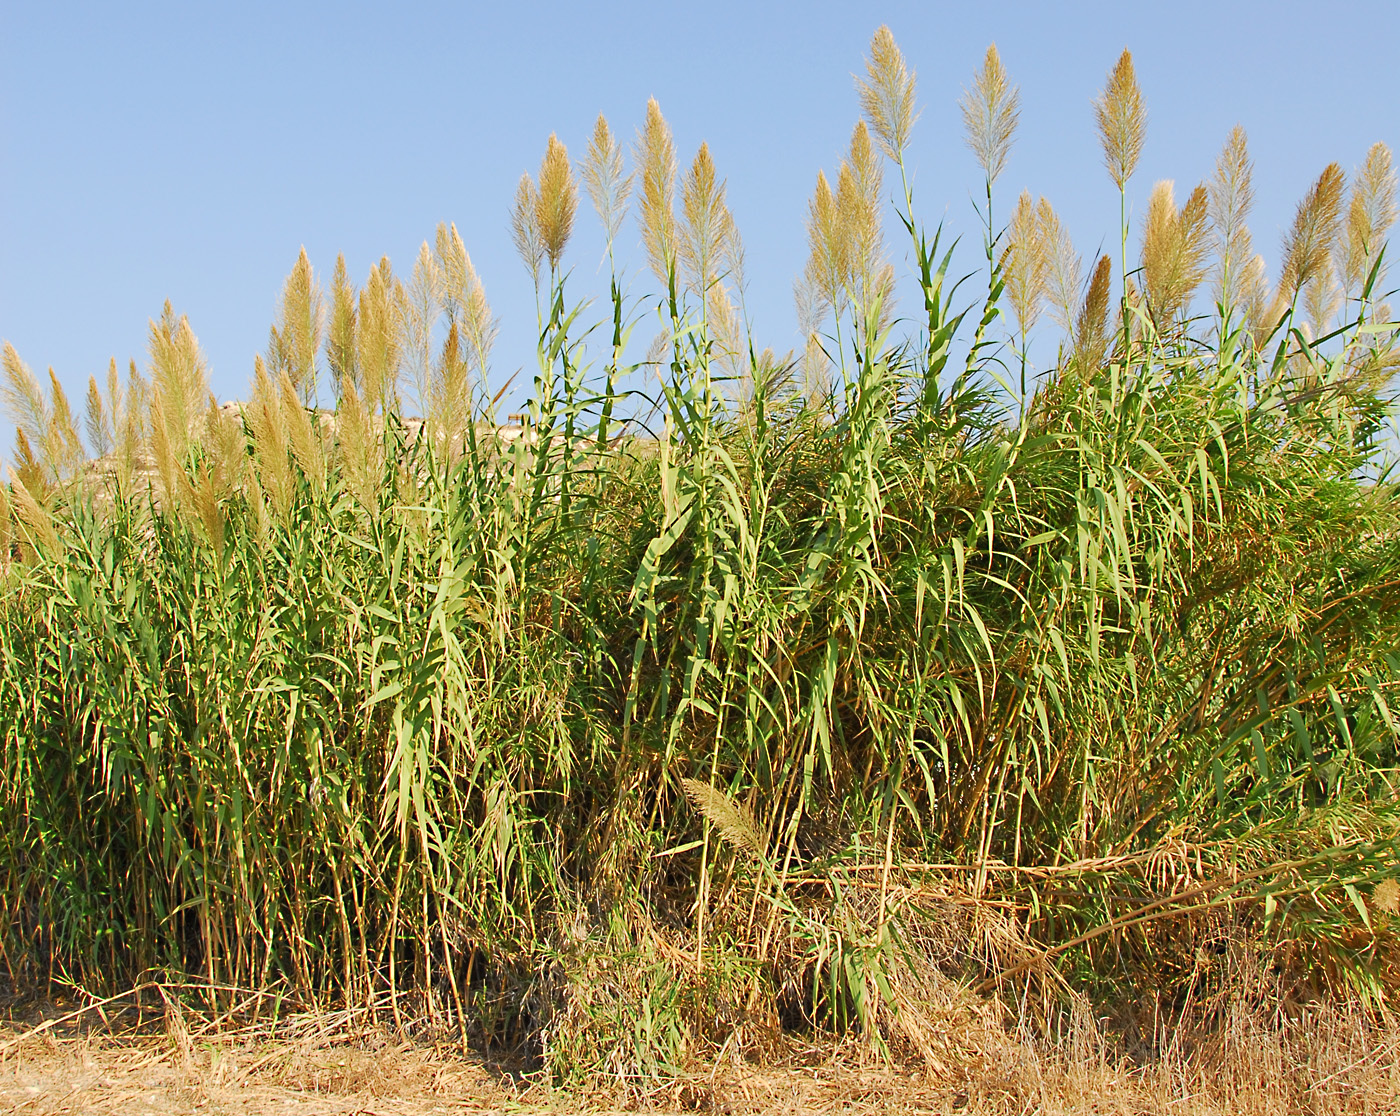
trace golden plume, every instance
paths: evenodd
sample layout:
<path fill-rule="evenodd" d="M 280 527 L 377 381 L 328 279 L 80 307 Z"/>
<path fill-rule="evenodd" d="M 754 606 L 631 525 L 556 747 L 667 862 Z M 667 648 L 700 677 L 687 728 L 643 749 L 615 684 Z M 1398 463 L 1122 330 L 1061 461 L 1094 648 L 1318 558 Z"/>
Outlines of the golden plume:
<path fill-rule="evenodd" d="M 0 483 L 0 574 L 8 569 L 13 553 L 14 544 L 13 529 L 13 515 L 8 484 Z"/>
<path fill-rule="evenodd" d="M 10 476 L 10 486 L 16 518 L 27 528 L 31 544 L 39 543 L 47 554 L 54 554 L 61 549 L 61 542 L 52 518 L 22 477 L 11 471 Z"/>
<path fill-rule="evenodd" d="M 541 243 L 553 271 L 557 268 L 565 246 L 571 234 L 577 207 L 577 190 L 566 148 L 552 132 L 540 167 L 538 192 L 536 196 L 536 222 Z"/>
<path fill-rule="evenodd" d="M 1209 246 L 1207 230 L 1207 194 L 1204 186 L 1197 186 L 1179 212 L 1175 206 L 1172 181 L 1165 180 L 1157 183 L 1150 198 L 1143 242 L 1143 276 L 1150 307 L 1159 326 L 1165 328 L 1189 303 L 1190 298 L 1205 276 Z"/>
<path fill-rule="evenodd" d="M 965 91 L 960 101 L 967 142 L 984 172 L 989 185 L 999 177 L 1006 164 L 1019 120 L 1020 99 L 1018 88 L 1010 84 L 996 47 L 993 43 L 987 50 L 982 69 L 975 75 L 972 88 Z"/>
<path fill-rule="evenodd" d="M 1314 340 L 1327 334 L 1344 299 L 1344 293 L 1337 280 L 1330 255 L 1308 281 L 1302 292 L 1306 323 Z"/>
<path fill-rule="evenodd" d="M 449 461 L 455 461 L 461 452 L 461 439 L 470 417 L 471 408 L 469 366 L 464 354 L 458 325 L 455 321 L 450 324 L 435 371 L 433 396 L 424 416 L 429 423 L 435 444 L 443 449 Z"/>
<path fill-rule="evenodd" d="M 404 304 L 404 340 L 420 408 L 427 408 L 431 387 L 434 343 L 433 332 L 442 307 L 445 277 L 430 246 L 424 240 L 416 260 Z"/>
<path fill-rule="evenodd" d="M 185 316 L 176 317 L 167 300 L 160 321 L 150 323 L 148 347 L 151 371 L 152 423 L 154 427 L 158 415 L 170 451 L 176 460 L 183 460 L 195 435 L 208 395 L 207 366 L 197 340 Z"/>
<path fill-rule="evenodd" d="M 49 369 L 50 388 L 47 399 L 38 381 L 9 342 L 5 342 L 3 352 L 4 379 L 3 398 L 7 412 L 17 428 L 17 440 L 23 437 L 21 470 L 35 470 L 42 475 L 45 484 L 62 482 L 79 469 L 85 456 L 73 422 L 67 399 L 53 371 Z M 38 457 L 34 458 L 31 446 L 38 446 Z"/>
<path fill-rule="evenodd" d="M 320 347 L 324 320 L 324 309 L 319 285 L 315 279 L 304 245 L 296 262 L 284 285 L 278 323 L 271 328 L 267 362 L 278 371 L 286 371 L 304 399 L 309 400 L 315 396 L 316 355 Z"/>
<path fill-rule="evenodd" d="M 1348 209 L 1341 264 L 1341 271 L 1348 292 L 1358 297 L 1369 278 L 1397 216 L 1396 193 L 1397 183 L 1390 150 L 1382 143 L 1376 143 L 1370 149 L 1353 185 Z M 1372 291 L 1382 289 L 1385 267 L 1382 263 Z"/>
<path fill-rule="evenodd" d="M 1047 264 L 1042 223 L 1029 191 L 1024 191 L 1019 198 L 1008 228 L 1008 244 L 1004 260 L 1005 291 L 1023 337 L 1029 333 L 1038 319 L 1046 288 Z"/>
<path fill-rule="evenodd" d="M 450 324 L 458 324 L 466 350 L 463 355 L 469 366 L 474 365 L 484 378 L 497 331 L 497 326 L 485 297 L 484 289 L 455 224 L 439 223 L 436 236 L 438 257 L 445 277 L 444 302 Z"/>
<path fill-rule="evenodd" d="M 735 802 L 720 790 L 696 779 L 683 778 L 681 782 L 684 792 L 698 812 L 708 820 L 723 840 L 735 848 L 761 857 L 764 843 L 759 827 L 749 810 Z"/>
<path fill-rule="evenodd" d="M 847 228 L 844 224 L 834 195 L 824 172 L 819 171 L 814 195 L 809 203 L 808 221 L 809 257 L 804 274 L 812 290 L 819 296 L 824 307 L 830 307 L 840 314 L 844 306 L 845 288 L 849 274 L 851 250 Z"/>
<path fill-rule="evenodd" d="M 684 221 L 680 243 L 680 252 L 691 290 L 702 299 L 718 277 L 719 264 L 723 246 L 733 222 L 725 201 L 725 184 L 717 180 L 716 171 L 707 143 L 702 143 L 683 183 L 681 196 Z"/>
<path fill-rule="evenodd" d="M 1075 357 L 1083 374 L 1089 374 L 1100 368 L 1106 356 L 1108 339 L 1107 326 L 1112 268 L 1110 258 L 1101 254 L 1095 267 L 1085 299 L 1076 321 L 1074 335 Z"/>
<path fill-rule="evenodd" d="M 1082 279 L 1080 258 L 1075 252 L 1069 231 L 1046 199 L 1041 198 L 1037 207 L 1037 220 L 1040 226 L 1040 237 L 1045 258 L 1047 295 L 1053 317 L 1067 336 L 1072 334 L 1079 303 Z"/>
<path fill-rule="evenodd" d="M 336 450 L 342 477 L 350 491 L 366 510 L 372 508 L 375 502 L 380 469 L 377 450 L 381 444 L 374 438 L 371 419 L 353 382 L 347 378 L 340 383 L 340 402 L 336 416 Z"/>
<path fill-rule="evenodd" d="M 1279 285 L 1279 298 L 1285 305 L 1294 301 L 1301 290 L 1325 265 L 1336 241 L 1345 184 L 1344 174 L 1338 164 L 1332 163 L 1327 166 L 1300 203 L 1292 226 L 1283 244 L 1283 264 Z"/>
<path fill-rule="evenodd" d="M 545 255 L 538 222 L 538 191 L 531 176 L 526 171 L 519 181 L 512 210 L 511 226 L 513 243 L 530 273 L 534 284 L 538 284 L 540 267 Z"/>
<path fill-rule="evenodd" d="M 847 157 L 838 176 L 837 205 L 849 250 L 849 271 L 859 299 L 865 303 L 874 292 L 875 278 L 885 264 L 882 213 L 883 170 L 871 146 L 869 132 L 862 120 L 854 127 Z"/>
<path fill-rule="evenodd" d="M 586 188 L 604 229 L 606 241 L 610 250 L 624 216 L 633 181 L 632 175 L 625 173 L 625 158 L 622 145 L 612 133 L 605 117 L 600 113 L 595 125 L 583 171 L 583 176 Z"/>
<path fill-rule="evenodd" d="M 336 382 L 346 378 L 355 379 L 358 374 L 356 351 L 356 294 L 353 283 L 349 280 L 344 255 L 339 254 L 332 279 L 330 323 L 325 345 L 327 363 Z"/>
<path fill-rule="evenodd" d="M 372 271 L 360 293 L 356 335 L 357 359 L 359 371 L 357 386 L 362 386 L 363 396 L 371 410 L 379 406 L 390 407 L 395 399 L 401 359 L 401 318 L 397 292 L 402 287 L 394 277 L 388 258 L 384 257 Z"/>
<path fill-rule="evenodd" d="M 95 376 L 90 376 L 86 398 L 85 427 L 89 443 L 96 457 L 104 457 L 112 450 L 113 440 L 111 421 Z"/>
<path fill-rule="evenodd" d="M 323 489 L 325 480 L 325 463 L 318 430 L 313 428 L 311 411 L 303 405 L 298 392 L 288 373 L 284 370 L 278 382 L 283 424 L 292 453 L 303 474 L 317 493 Z"/>
<path fill-rule="evenodd" d="M 856 78 L 856 85 L 864 115 L 886 155 L 896 162 L 900 161 L 917 117 L 915 105 L 915 75 L 908 67 L 888 26 L 881 25 L 872 36 L 866 79 Z"/>
<path fill-rule="evenodd" d="M 256 357 L 252 397 L 243 414 L 253 437 L 254 447 L 260 467 L 258 473 L 260 490 L 266 493 L 278 517 L 284 518 L 290 506 L 294 488 L 294 480 L 289 459 L 290 441 L 280 392 L 261 357 Z"/>
<path fill-rule="evenodd" d="M 670 283 L 677 263 L 676 222 L 674 207 L 677 168 L 673 138 L 656 101 L 653 97 L 648 102 L 645 126 L 638 136 L 636 158 L 641 176 L 640 221 L 649 262 L 653 272 L 663 284 Z"/>
<path fill-rule="evenodd" d="M 1247 275 L 1254 257 L 1251 235 L 1246 222 L 1253 205 L 1252 166 L 1247 149 L 1247 137 L 1243 128 L 1237 125 L 1232 130 L 1218 158 L 1214 174 L 1208 186 L 1208 214 L 1217 256 L 1214 280 L 1215 301 L 1227 311 L 1245 306 L 1248 297 L 1246 291 Z"/>
<path fill-rule="evenodd" d="M 1146 112 L 1134 69 L 1131 53 L 1125 49 L 1108 77 L 1104 91 L 1094 102 L 1096 122 L 1103 148 L 1105 164 L 1115 184 L 1122 190 L 1136 167 L 1145 140 Z"/>

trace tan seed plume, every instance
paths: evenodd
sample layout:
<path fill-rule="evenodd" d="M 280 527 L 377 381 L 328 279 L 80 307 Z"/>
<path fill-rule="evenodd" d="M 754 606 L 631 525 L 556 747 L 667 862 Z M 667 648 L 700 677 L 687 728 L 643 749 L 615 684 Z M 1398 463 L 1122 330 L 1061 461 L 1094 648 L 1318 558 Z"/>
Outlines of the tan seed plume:
<path fill-rule="evenodd" d="M 541 264 L 546 256 L 538 222 L 538 191 L 532 177 L 526 171 L 518 183 L 511 216 L 512 239 L 515 247 L 530 273 L 533 281 L 538 284 Z"/>
<path fill-rule="evenodd" d="M 1085 299 L 1076 321 L 1074 335 L 1075 356 L 1080 368 L 1086 372 L 1096 370 L 1101 366 L 1106 356 L 1108 336 L 1107 330 L 1112 268 L 1110 257 L 1101 254 L 1096 264 Z"/>
<path fill-rule="evenodd" d="M 1150 198 L 1143 242 L 1143 275 L 1148 302 L 1159 328 L 1163 328 L 1187 307 L 1192 295 L 1205 277 L 1209 252 L 1207 217 L 1207 192 L 1204 186 L 1196 187 L 1181 210 L 1176 209 L 1172 181 L 1165 180 L 1156 184 Z"/>
<path fill-rule="evenodd" d="M 556 270 L 572 230 L 578 202 L 577 187 L 573 179 L 571 164 L 564 144 L 552 132 L 547 143 L 547 148 L 540 167 L 538 192 L 536 196 L 536 221 L 539 237 L 552 271 Z"/>
<path fill-rule="evenodd" d="M 872 36 L 866 79 L 856 78 L 856 86 L 865 118 L 885 154 L 894 161 L 900 161 L 917 118 L 915 99 L 915 73 L 909 69 L 889 27 L 882 24 Z"/>
<path fill-rule="evenodd" d="M 1046 291 L 1047 265 L 1042 223 L 1035 203 L 1028 190 L 1020 195 L 1008 228 L 1008 246 L 1003 258 L 1006 296 L 1016 318 L 1019 330 L 1023 336 L 1030 332 L 1038 319 Z"/>
<path fill-rule="evenodd" d="M 316 373 L 315 363 L 324 326 L 324 309 L 321 293 L 304 246 L 284 286 L 278 322 L 271 327 L 268 354 L 268 364 L 279 371 L 286 371 L 302 398 L 308 400 L 314 396 Z"/>
<path fill-rule="evenodd" d="M 680 248 L 690 287 L 695 294 L 703 299 L 717 279 L 725 244 L 732 234 L 733 219 L 725 201 L 725 184 L 717 179 L 716 171 L 707 143 L 702 143 L 684 182 L 682 190 L 682 211 L 684 219 Z"/>
<path fill-rule="evenodd" d="M 824 172 L 819 171 L 813 196 L 809 203 L 808 221 L 809 258 L 804 272 L 807 282 L 825 307 L 835 309 L 839 315 L 844 305 L 845 289 L 850 269 L 851 248 L 834 193 Z"/>
<path fill-rule="evenodd" d="M 1248 154 L 1246 132 L 1237 124 L 1232 130 L 1218 158 L 1214 174 L 1208 186 L 1208 216 L 1217 258 L 1214 274 L 1214 295 L 1216 303 L 1227 311 L 1244 306 L 1248 300 L 1247 279 L 1254 255 L 1247 219 L 1253 206 L 1252 163 Z"/>
<path fill-rule="evenodd" d="M 1279 286 L 1279 298 L 1286 303 L 1292 302 L 1308 281 L 1324 267 L 1337 239 L 1345 182 L 1344 174 L 1339 165 L 1333 162 L 1327 166 L 1300 203 L 1292 226 L 1284 241 L 1282 270 Z"/>
<path fill-rule="evenodd" d="M 1137 81 L 1130 51 L 1125 49 L 1108 77 L 1104 91 L 1094 103 L 1096 121 L 1104 154 L 1105 164 L 1115 184 L 1121 190 L 1134 172 L 1145 141 L 1146 113 L 1140 89 Z"/>
<path fill-rule="evenodd" d="M 600 114 L 595 125 L 583 171 L 584 183 L 604 229 L 606 241 L 610 250 L 624 217 L 634 178 L 626 172 L 624 151 L 621 144 L 611 131 L 605 117 Z"/>
<path fill-rule="evenodd" d="M 1012 146 L 1019 120 L 1020 100 L 1018 88 L 1010 83 L 996 47 L 993 43 L 987 50 L 983 66 L 974 77 L 972 88 L 965 90 L 960 102 L 967 142 L 985 174 L 988 184 L 994 183 L 1003 171 Z"/>
<path fill-rule="evenodd" d="M 673 137 L 656 100 L 648 100 L 646 122 L 638 137 L 636 159 L 641 174 L 640 223 L 651 269 L 663 284 L 669 283 L 675 272 L 677 261 L 677 237 L 675 209 L 677 167 Z"/>
<path fill-rule="evenodd" d="M 1042 198 L 1037 207 L 1037 218 L 1040 225 L 1040 237 L 1045 257 L 1047 298 L 1054 318 L 1066 335 L 1072 334 L 1080 297 L 1082 270 L 1080 258 L 1076 253 L 1068 229 L 1060 219 L 1048 201 Z"/>
<path fill-rule="evenodd" d="M 346 378 L 354 380 L 358 374 L 356 355 L 356 294 L 353 283 L 349 279 L 343 253 L 337 257 L 331 285 L 331 301 L 330 322 L 326 340 L 326 360 L 333 376 L 337 382 Z"/>
<path fill-rule="evenodd" d="M 1340 270 L 1348 292 L 1355 297 L 1359 297 L 1374 268 L 1397 216 L 1397 181 L 1390 150 L 1384 143 L 1376 143 L 1369 150 L 1365 161 L 1357 173 L 1348 207 Z M 1372 292 L 1383 290 L 1385 265 L 1381 264 Z"/>

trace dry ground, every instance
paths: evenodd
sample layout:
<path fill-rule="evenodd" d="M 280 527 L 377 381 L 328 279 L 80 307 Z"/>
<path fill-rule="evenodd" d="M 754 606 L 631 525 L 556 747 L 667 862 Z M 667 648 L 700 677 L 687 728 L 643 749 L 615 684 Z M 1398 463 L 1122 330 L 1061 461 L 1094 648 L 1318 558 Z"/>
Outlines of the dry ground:
<path fill-rule="evenodd" d="M 1197 1116 L 1280 1116 L 1285 1113 L 1400 1113 L 1400 1027 L 1334 1011 L 1287 1032 L 1252 1027 L 1248 1020 L 1237 1021 L 1213 1042 L 1142 1068 L 1108 1060 L 1101 1044 L 1073 1038 L 1053 1052 L 1010 1038 L 964 1066 L 946 1067 L 940 1074 L 889 1069 L 855 1045 L 792 1046 L 783 1065 L 728 1064 L 645 1090 L 600 1089 L 566 1096 L 445 1047 L 395 1040 L 385 1031 L 353 1033 L 342 1022 L 304 1020 L 271 1038 L 264 1029 L 226 1029 L 167 1017 L 163 1033 L 119 1037 L 59 1024 L 35 1035 L 33 1027 L 0 1029 L 0 1111 L 27 1114 L 219 1114 L 284 1113 L 308 1116 L 421 1116 L 464 1113 L 712 1112 L 729 1116 L 847 1114 L 1115 1114 L 1146 1113 Z"/>

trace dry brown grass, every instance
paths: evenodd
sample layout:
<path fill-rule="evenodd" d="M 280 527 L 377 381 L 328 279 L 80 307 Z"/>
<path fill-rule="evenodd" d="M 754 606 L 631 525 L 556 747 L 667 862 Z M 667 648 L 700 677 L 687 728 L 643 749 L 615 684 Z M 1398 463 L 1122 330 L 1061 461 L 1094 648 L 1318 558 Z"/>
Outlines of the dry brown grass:
<path fill-rule="evenodd" d="M 185 1008 L 167 1012 L 162 1026 L 149 1033 L 119 1035 L 66 1023 L 39 1034 L 16 1026 L 0 1032 L 0 1110 L 31 1114 L 296 1112 L 314 1114 L 540 1113 L 645 1111 L 722 1113 L 726 1116 L 837 1113 L 1097 1114 L 1168 1113 L 1273 1116 L 1285 1113 L 1395 1113 L 1400 1105 L 1400 1025 L 1340 1002 L 1319 1005 L 1270 1021 L 1243 1007 L 1230 1011 L 1208 1035 L 1177 1033 L 1160 1056 L 1143 1065 L 1111 1053 L 1115 1043 L 1085 1014 L 1051 1044 L 996 1025 L 997 1004 L 960 1004 L 960 1019 L 949 1016 L 936 1069 L 912 1070 L 878 1059 L 860 1042 L 786 1040 L 763 1065 L 736 1056 L 647 1087 L 561 1092 L 446 1045 L 401 1040 L 384 1029 L 355 1027 L 344 1015 L 292 1016 L 274 1034 L 264 1023 L 235 1029 L 195 1018 Z"/>

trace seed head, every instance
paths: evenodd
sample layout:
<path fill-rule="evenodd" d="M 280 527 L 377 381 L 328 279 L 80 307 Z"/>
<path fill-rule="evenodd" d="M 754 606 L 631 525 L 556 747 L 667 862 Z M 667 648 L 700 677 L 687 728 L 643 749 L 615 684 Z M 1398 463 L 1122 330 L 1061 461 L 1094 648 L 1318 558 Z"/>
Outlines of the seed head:
<path fill-rule="evenodd" d="M 915 102 L 915 75 L 907 66 L 888 26 L 883 25 L 876 30 L 872 39 L 866 79 L 856 78 L 856 84 L 864 115 L 885 154 L 893 160 L 900 161 L 917 117 Z"/>
<path fill-rule="evenodd" d="M 1019 91 L 1008 79 L 994 43 L 988 48 L 982 69 L 975 75 L 972 88 L 965 91 L 960 102 L 966 133 L 966 141 L 983 169 L 989 183 L 995 182 L 1005 167 L 1019 119 Z"/>
<path fill-rule="evenodd" d="M 1094 103 L 1096 121 L 1104 153 L 1105 164 L 1114 182 L 1121 191 L 1132 174 L 1140 157 L 1145 138 L 1146 112 L 1134 69 L 1131 53 L 1125 49 L 1108 77 L 1104 91 Z"/>

